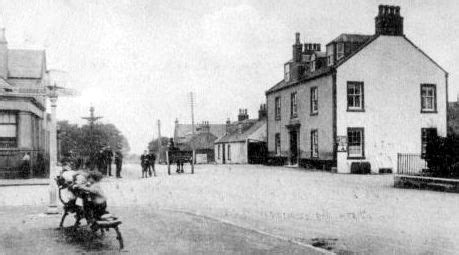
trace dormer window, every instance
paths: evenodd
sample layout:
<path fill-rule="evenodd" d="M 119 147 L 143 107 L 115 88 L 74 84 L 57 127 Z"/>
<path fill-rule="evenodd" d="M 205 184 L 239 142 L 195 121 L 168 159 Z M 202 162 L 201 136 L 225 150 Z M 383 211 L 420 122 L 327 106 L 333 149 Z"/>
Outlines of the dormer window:
<path fill-rule="evenodd" d="M 284 65 L 284 78 L 285 82 L 291 81 L 290 80 L 290 64 L 288 63 Z"/>
<path fill-rule="evenodd" d="M 311 57 L 311 63 L 310 68 L 311 72 L 314 72 L 316 69 L 316 57 L 314 53 Z"/>
<path fill-rule="evenodd" d="M 327 64 L 328 66 L 332 66 L 334 63 L 334 44 L 330 44 L 328 45 L 327 46 L 326 52 L 327 56 Z"/>
<path fill-rule="evenodd" d="M 340 42 L 342 43 L 338 43 L 337 46 L 337 60 L 338 60 L 344 57 L 344 43 Z"/>

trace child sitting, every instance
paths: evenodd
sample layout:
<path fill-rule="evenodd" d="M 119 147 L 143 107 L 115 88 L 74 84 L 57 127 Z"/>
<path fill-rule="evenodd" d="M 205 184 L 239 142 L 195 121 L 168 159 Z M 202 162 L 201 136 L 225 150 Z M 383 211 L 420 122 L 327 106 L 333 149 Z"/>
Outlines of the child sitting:
<path fill-rule="evenodd" d="M 107 205 L 106 202 L 106 198 L 102 189 L 100 185 L 100 181 L 103 177 L 102 174 L 96 171 L 97 172 L 90 172 L 87 177 L 87 184 L 76 184 L 75 188 L 88 192 L 89 202 L 88 200 L 87 209 L 92 220 L 100 219 L 101 216 L 107 213 L 106 210 Z"/>

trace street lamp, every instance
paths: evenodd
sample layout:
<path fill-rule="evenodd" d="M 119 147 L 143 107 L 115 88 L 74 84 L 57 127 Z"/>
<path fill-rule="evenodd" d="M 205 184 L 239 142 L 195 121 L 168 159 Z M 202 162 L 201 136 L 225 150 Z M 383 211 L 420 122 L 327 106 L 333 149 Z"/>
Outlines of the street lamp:
<path fill-rule="evenodd" d="M 50 180 L 49 187 L 49 197 L 50 199 L 48 207 L 46 211 L 47 214 L 58 214 L 57 201 L 57 185 L 54 180 L 57 175 L 58 168 L 57 167 L 57 141 L 56 118 L 57 96 L 55 89 L 50 92 L 49 98 L 51 105 L 51 112 L 50 135 L 50 144 L 49 153 L 50 157 L 49 164 L 50 162 L 49 169 L 50 173 L 49 176 Z"/>

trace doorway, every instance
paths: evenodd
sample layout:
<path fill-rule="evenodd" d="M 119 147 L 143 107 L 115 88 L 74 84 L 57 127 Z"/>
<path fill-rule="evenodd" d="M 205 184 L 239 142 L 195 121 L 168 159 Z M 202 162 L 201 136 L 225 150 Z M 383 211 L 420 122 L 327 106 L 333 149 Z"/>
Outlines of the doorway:
<path fill-rule="evenodd" d="M 292 130 L 289 132 L 290 136 L 290 163 L 291 165 L 295 165 L 298 164 L 298 130 L 296 129 L 294 130 Z"/>
<path fill-rule="evenodd" d="M 226 164 L 226 159 L 225 156 L 226 158 L 225 147 L 226 147 L 225 144 L 222 144 L 222 164 Z"/>

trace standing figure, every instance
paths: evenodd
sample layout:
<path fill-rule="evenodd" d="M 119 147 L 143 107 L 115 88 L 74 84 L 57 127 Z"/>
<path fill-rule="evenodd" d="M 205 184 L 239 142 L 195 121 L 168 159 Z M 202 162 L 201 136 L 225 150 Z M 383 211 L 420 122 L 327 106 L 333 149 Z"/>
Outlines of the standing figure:
<path fill-rule="evenodd" d="M 30 173 L 31 164 L 30 163 L 31 158 L 30 157 L 30 153 L 28 152 L 26 152 L 23 157 L 22 159 L 21 168 L 22 177 L 24 178 L 28 176 Z"/>
<path fill-rule="evenodd" d="M 148 155 L 149 170 L 150 178 L 153 171 L 154 176 L 156 177 L 155 163 L 156 157 L 156 156 L 153 151 L 150 151 L 150 153 Z"/>
<path fill-rule="evenodd" d="M 101 149 L 97 154 L 96 157 L 97 167 L 98 171 L 104 175 L 108 174 L 107 173 L 106 171 L 107 169 L 105 165 L 105 159 L 104 150 Z"/>
<path fill-rule="evenodd" d="M 115 156 L 116 173 L 116 177 L 119 178 L 123 178 L 121 177 L 122 163 L 123 157 L 121 152 L 120 151 L 116 151 Z"/>
<path fill-rule="evenodd" d="M 143 154 L 142 154 L 140 158 L 141 162 L 142 172 L 142 178 L 146 178 L 148 177 L 147 174 L 148 164 L 149 166 L 148 159 L 148 154 L 146 150 L 145 150 Z M 150 174 L 151 176 L 151 173 Z"/>
<path fill-rule="evenodd" d="M 108 173 L 108 176 L 112 176 L 111 168 L 113 155 L 113 152 L 109 146 L 105 149 L 104 153 L 105 155 L 104 154 L 105 161 L 105 165 L 107 169 L 106 168 L 106 173 Z"/>

